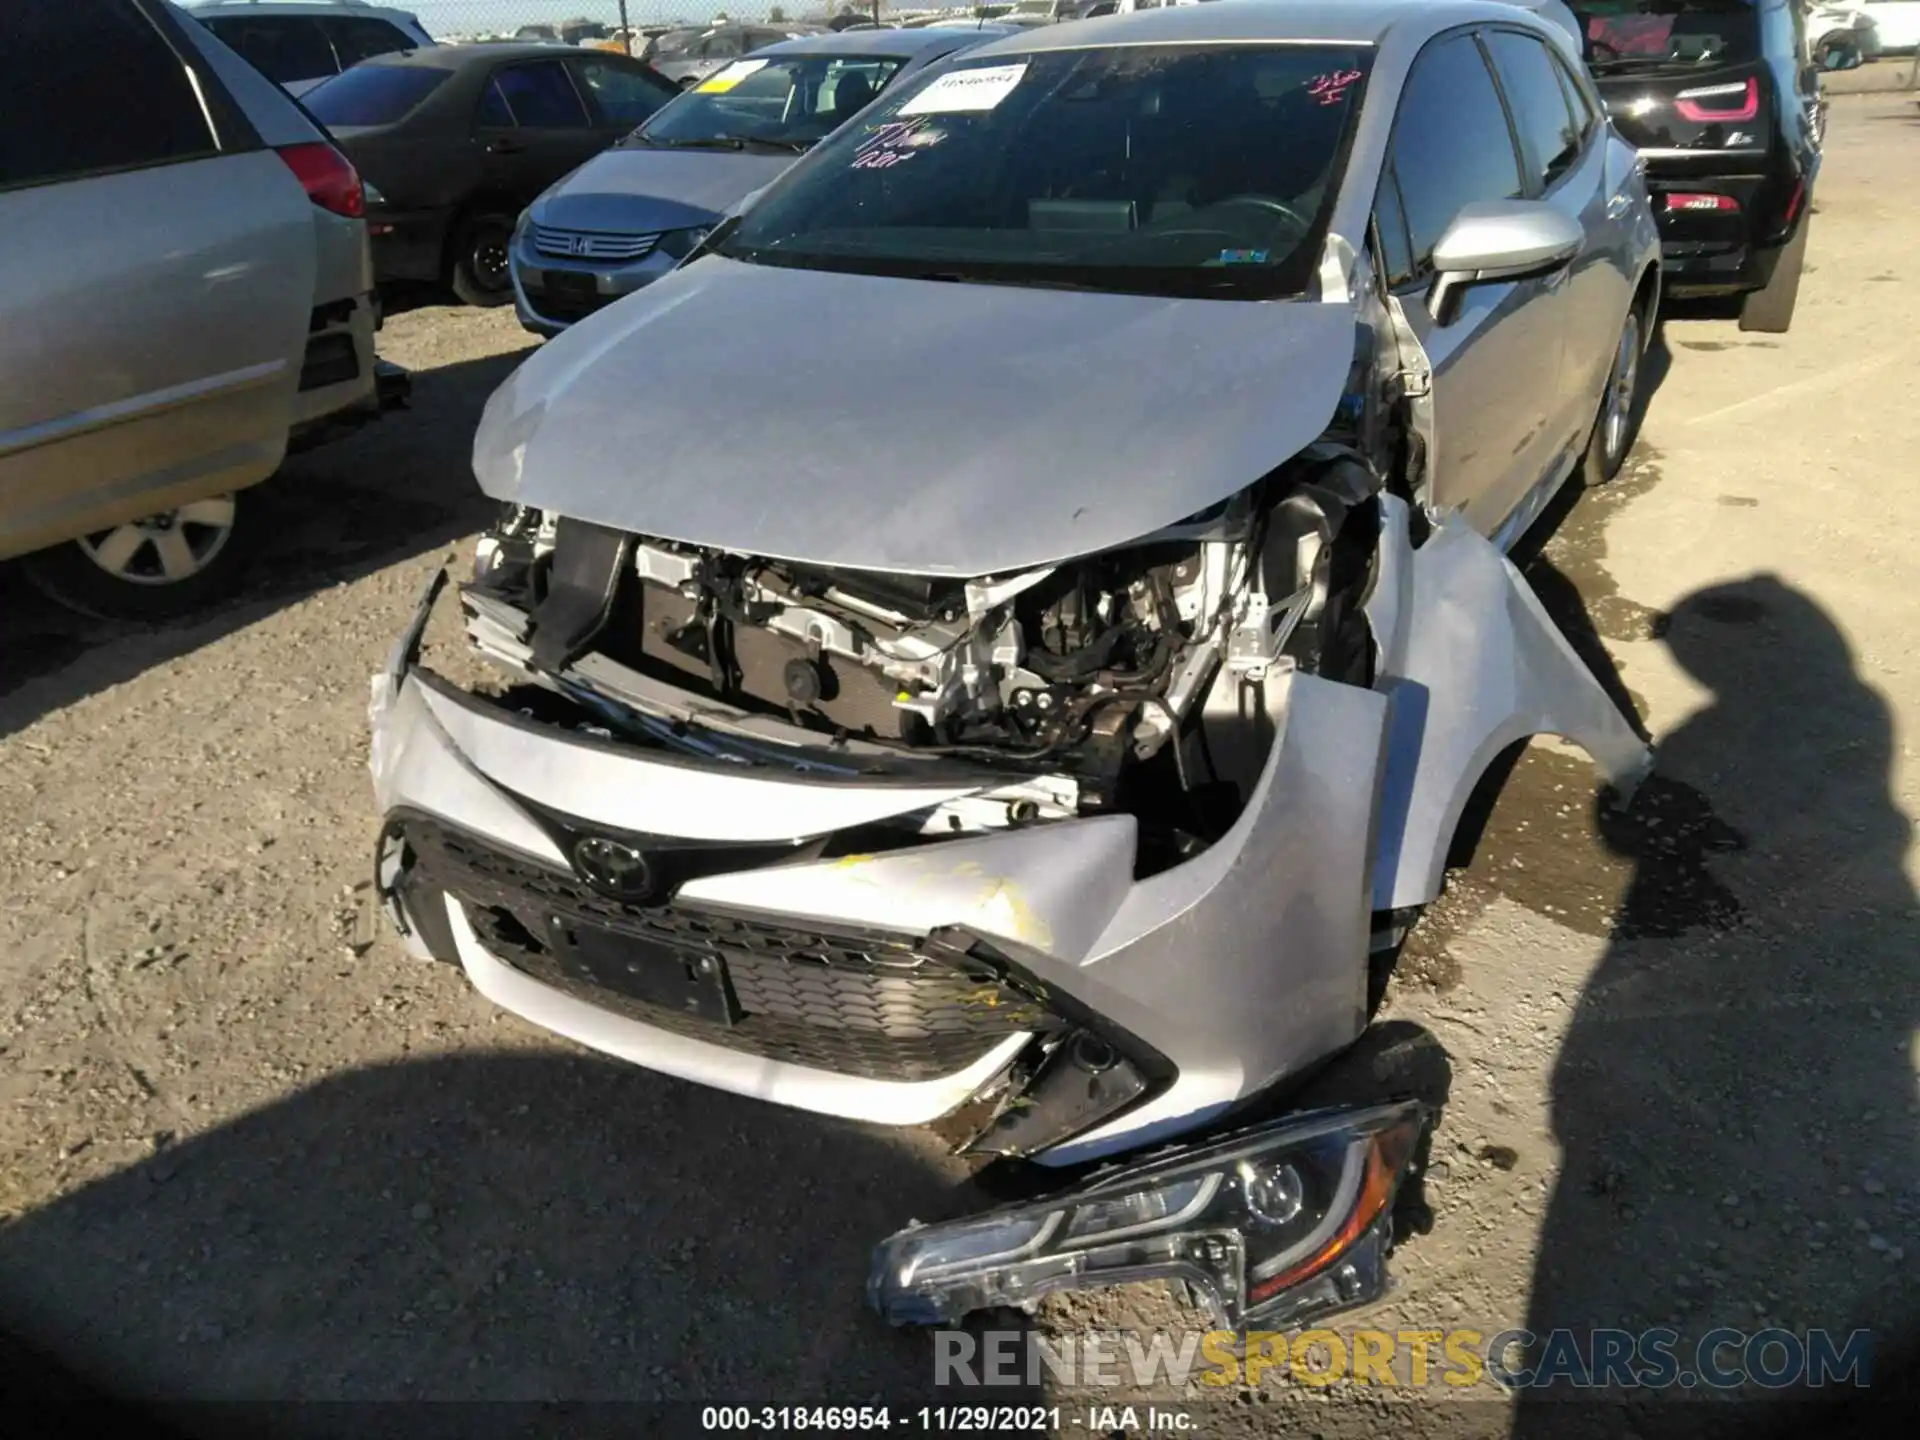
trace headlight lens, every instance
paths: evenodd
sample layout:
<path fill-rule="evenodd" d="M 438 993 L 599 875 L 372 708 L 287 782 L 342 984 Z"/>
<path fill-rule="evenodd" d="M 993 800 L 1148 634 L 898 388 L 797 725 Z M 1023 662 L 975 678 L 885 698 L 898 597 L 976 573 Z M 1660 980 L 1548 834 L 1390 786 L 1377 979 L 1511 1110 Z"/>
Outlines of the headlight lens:
<path fill-rule="evenodd" d="M 531 206 L 519 213 L 512 235 L 512 240 L 517 241 L 523 237 L 531 227 L 532 223 Z"/>
<path fill-rule="evenodd" d="M 1368 1302 L 1385 1290 L 1392 1204 L 1430 1114 L 1423 1104 L 1409 1101 L 1357 1110 L 1327 1111 L 1295 1117 L 1083 1185 L 1046 1200 L 948 1224 L 909 1228 L 878 1248 L 868 1286 L 873 1304 L 894 1323 L 955 1323 L 974 1310 L 1027 1304 L 1050 1292 L 1155 1278 L 1184 1279 L 1202 1294 L 1223 1326 L 1237 1329 L 1251 1322 L 1283 1326 Z"/>
<path fill-rule="evenodd" d="M 709 233 L 711 227 L 703 226 L 665 232 L 656 245 L 660 252 L 676 260 L 685 259 Z"/>

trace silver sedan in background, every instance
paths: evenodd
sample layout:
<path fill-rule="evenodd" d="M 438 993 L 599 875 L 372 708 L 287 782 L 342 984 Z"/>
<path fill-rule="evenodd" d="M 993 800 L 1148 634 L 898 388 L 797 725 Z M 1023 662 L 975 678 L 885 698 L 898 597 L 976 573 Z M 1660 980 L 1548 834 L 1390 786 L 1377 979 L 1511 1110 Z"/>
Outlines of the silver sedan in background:
<path fill-rule="evenodd" d="M 661 109 L 624 139 L 549 188 L 522 214 L 509 248 L 518 318 L 533 333 L 549 336 L 672 270 L 734 205 L 769 183 L 827 135 L 865 108 L 883 90 L 946 56 L 1014 32 L 1001 25 L 945 29 L 869 29 L 784 40 L 728 65 Z"/>

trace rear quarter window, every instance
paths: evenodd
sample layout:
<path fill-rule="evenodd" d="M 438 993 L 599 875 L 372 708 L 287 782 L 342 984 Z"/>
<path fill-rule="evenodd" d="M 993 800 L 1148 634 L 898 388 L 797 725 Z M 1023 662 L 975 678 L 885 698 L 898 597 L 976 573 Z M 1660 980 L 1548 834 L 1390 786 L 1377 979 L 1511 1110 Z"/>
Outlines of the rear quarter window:
<path fill-rule="evenodd" d="M 351 16 L 347 17 L 325 17 L 320 21 L 332 42 L 341 66 L 345 68 L 372 57 L 414 48 L 418 43 L 410 34 L 391 22 L 373 17 Z"/>
<path fill-rule="evenodd" d="M 342 66 L 318 17 L 294 16 L 211 16 L 205 22 L 216 36 L 269 78 L 283 85 L 336 74 Z"/>
<path fill-rule="evenodd" d="M 443 70 L 388 64 L 357 66 L 307 92 L 302 102 L 313 116 L 328 127 L 372 126 L 395 123 L 417 108 L 448 79 L 449 72 Z"/>

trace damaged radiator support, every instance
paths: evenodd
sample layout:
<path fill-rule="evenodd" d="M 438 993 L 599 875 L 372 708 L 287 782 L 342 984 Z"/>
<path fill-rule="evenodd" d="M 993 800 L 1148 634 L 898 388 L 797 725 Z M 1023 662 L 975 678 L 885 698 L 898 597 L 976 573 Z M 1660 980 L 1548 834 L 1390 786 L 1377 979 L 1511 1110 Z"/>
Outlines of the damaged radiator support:
<path fill-rule="evenodd" d="M 1305 456 L 1268 499 L 1252 491 L 1125 549 L 1008 575 L 969 580 L 891 576 L 751 559 L 525 512 L 512 513 L 479 548 L 473 602 L 523 614 L 518 662 L 549 683 L 591 657 L 704 700 L 776 717 L 841 747 L 857 742 L 887 748 L 907 762 L 948 757 L 1054 781 L 1076 796 L 1064 811 L 1034 813 L 1036 819 L 1108 808 L 1122 800 L 1126 771 L 1167 755 L 1176 791 L 1190 787 L 1186 742 L 1213 687 L 1260 682 L 1275 667 L 1318 665 L 1330 635 L 1317 623 L 1329 606 L 1335 542 L 1374 490 L 1372 473 L 1352 453 L 1330 446 Z M 1206 774 L 1204 781 L 1245 785 L 1252 777 Z M 1189 826 L 1191 806 L 1176 805 L 1175 826 Z"/>

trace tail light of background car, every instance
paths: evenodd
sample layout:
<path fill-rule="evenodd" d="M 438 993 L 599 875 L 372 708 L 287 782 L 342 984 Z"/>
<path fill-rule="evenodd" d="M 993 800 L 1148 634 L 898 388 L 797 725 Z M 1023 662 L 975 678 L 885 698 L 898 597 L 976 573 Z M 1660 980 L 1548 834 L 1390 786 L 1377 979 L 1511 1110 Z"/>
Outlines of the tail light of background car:
<path fill-rule="evenodd" d="M 1664 197 L 1664 207 L 1669 212 L 1710 212 L 1731 213 L 1740 212 L 1741 206 L 1733 196 L 1711 193 L 1667 192 Z"/>
<path fill-rule="evenodd" d="M 334 146 L 322 141 L 280 147 L 277 152 L 304 188 L 313 202 L 332 213 L 348 218 L 363 218 L 366 208 L 365 192 L 359 175 L 345 157 Z"/>
<path fill-rule="evenodd" d="M 1681 90 L 1675 98 L 1675 109 L 1682 118 L 1695 123 L 1742 122 L 1755 120 L 1759 110 L 1759 83 L 1757 77 L 1750 77 L 1744 81 Z"/>

